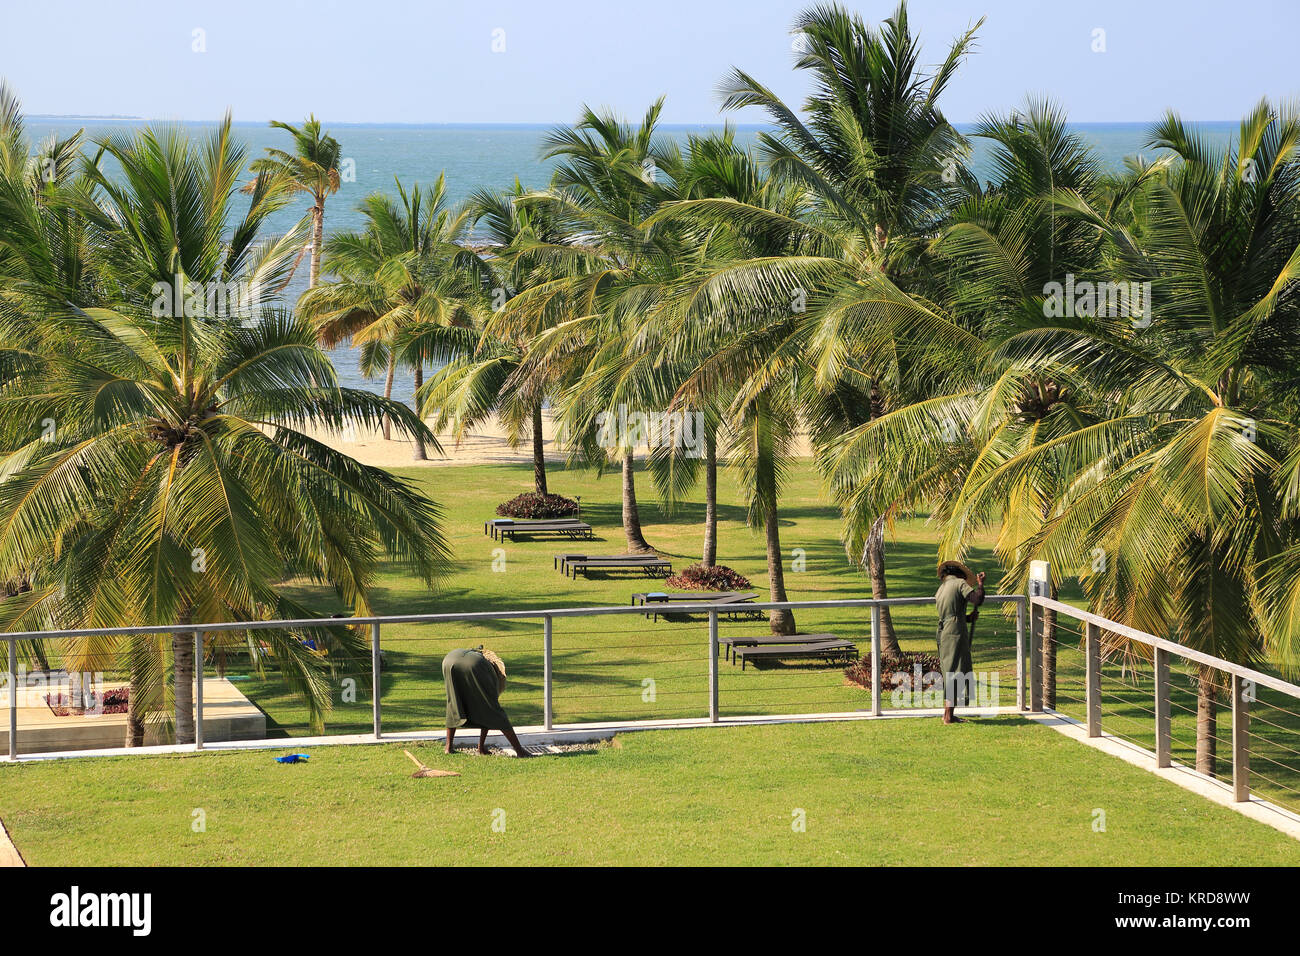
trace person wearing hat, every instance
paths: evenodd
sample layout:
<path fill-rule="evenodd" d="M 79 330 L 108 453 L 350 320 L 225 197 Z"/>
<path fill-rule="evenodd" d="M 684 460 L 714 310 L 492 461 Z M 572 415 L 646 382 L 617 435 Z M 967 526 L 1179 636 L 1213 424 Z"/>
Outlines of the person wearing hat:
<path fill-rule="evenodd" d="M 942 562 L 937 569 L 941 584 L 936 593 L 936 604 L 938 615 L 937 643 L 944 684 L 944 709 L 943 722 L 947 724 L 964 722 L 953 715 L 955 707 L 967 705 L 969 687 L 973 674 L 970 638 L 967 616 L 967 605 L 978 607 L 985 597 L 983 572 L 976 574 L 960 561 L 951 560 Z"/>
<path fill-rule="evenodd" d="M 446 695 L 446 753 L 452 753 L 456 728 L 464 727 L 480 729 L 478 751 L 481 755 L 486 753 L 486 737 L 489 730 L 501 731 L 520 757 L 532 756 L 520 742 L 509 719 L 499 702 L 499 696 L 506 686 L 506 671 L 504 663 L 494 652 L 480 647 L 476 649 L 458 649 L 448 653 L 441 663 Z"/>

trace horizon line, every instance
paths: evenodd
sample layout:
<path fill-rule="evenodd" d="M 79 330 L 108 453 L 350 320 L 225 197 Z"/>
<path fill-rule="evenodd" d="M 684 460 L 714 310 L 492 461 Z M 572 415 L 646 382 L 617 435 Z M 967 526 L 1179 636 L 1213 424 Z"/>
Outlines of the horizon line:
<path fill-rule="evenodd" d="M 403 127 L 424 128 L 447 127 L 472 128 L 547 128 L 572 125 L 570 121 L 411 121 L 387 120 L 365 121 L 336 121 L 321 119 L 322 125 L 337 127 Z M 25 120 L 96 121 L 105 122 L 206 124 L 217 124 L 221 118 L 183 118 L 162 116 L 150 117 L 120 114 L 68 114 L 26 113 Z M 773 129 L 775 124 L 760 122 L 738 122 L 727 118 L 707 121 L 677 121 L 660 123 L 657 128 L 731 126 L 737 129 Z M 1068 126 L 1141 126 L 1159 122 L 1162 116 L 1139 120 L 1067 120 Z M 1240 125 L 1241 119 L 1209 119 L 1189 118 L 1186 122 L 1201 124 L 1221 124 Z M 232 120 L 232 126 L 268 127 L 273 120 Z M 964 126 L 977 124 L 981 119 L 951 120 L 954 126 Z"/>

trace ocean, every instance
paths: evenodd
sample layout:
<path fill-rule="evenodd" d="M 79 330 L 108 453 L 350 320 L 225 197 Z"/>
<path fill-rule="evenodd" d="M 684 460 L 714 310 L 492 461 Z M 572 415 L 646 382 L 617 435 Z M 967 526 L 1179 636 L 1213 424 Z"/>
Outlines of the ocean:
<path fill-rule="evenodd" d="M 431 183 L 444 171 L 448 198 L 455 204 L 480 187 L 505 188 L 517 179 L 527 188 L 545 187 L 552 167 L 539 156 L 540 145 L 550 125 L 445 125 L 327 124 L 327 129 L 341 143 L 344 159 L 354 174 L 326 204 L 326 232 L 361 228 L 362 218 L 356 206 L 365 195 L 377 191 L 395 193 L 394 178 L 406 184 Z M 1116 123 L 1112 124 L 1078 124 L 1074 127 L 1092 143 L 1100 160 L 1108 169 L 1121 170 L 1125 157 L 1143 154 L 1149 159 L 1157 154 L 1146 146 L 1151 123 Z M 37 117 L 27 119 L 28 135 L 36 143 L 53 134 L 63 138 L 83 128 L 91 141 L 143 123 L 118 119 Z M 263 124 L 235 123 L 236 135 L 246 144 L 249 160 L 261 155 L 265 147 L 289 148 L 289 134 Z M 332 355 L 342 383 L 352 387 L 382 389 L 382 381 L 368 381 L 358 371 L 356 358 L 347 347 L 341 347 Z M 268 225 L 274 233 L 288 229 L 305 214 L 310 203 L 305 197 L 273 216 Z M 1209 142 L 1226 143 L 1238 128 L 1234 122 L 1210 122 L 1197 124 Z M 660 132 L 679 139 L 717 127 L 664 125 Z M 763 126 L 736 124 L 737 141 L 743 145 L 752 144 Z M 972 165 L 978 175 L 987 175 L 987 148 L 976 141 Z M 413 390 L 408 375 L 399 376 L 393 396 L 409 403 Z M 291 301 L 306 284 L 306 260 L 288 291 Z M 214 123 L 188 122 L 180 124 L 199 136 L 214 127 Z M 963 132 L 970 132 L 970 126 L 959 124 Z"/>

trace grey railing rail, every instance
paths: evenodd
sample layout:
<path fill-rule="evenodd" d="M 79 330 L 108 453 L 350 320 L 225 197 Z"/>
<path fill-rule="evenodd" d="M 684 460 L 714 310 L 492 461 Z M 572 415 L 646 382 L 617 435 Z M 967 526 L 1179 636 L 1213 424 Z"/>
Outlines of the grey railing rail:
<path fill-rule="evenodd" d="M 543 719 L 546 730 L 553 727 L 553 668 L 552 639 L 555 618 L 646 614 L 645 605 L 614 605 L 369 616 L 218 622 L 195 624 L 29 631 L 0 634 L 8 644 L 9 732 L 9 758 L 17 759 L 17 724 L 16 651 L 18 642 L 59 638 L 169 635 L 185 633 L 194 635 L 196 658 L 196 749 L 203 748 L 203 635 L 216 632 L 271 630 L 296 630 L 329 627 L 369 627 L 371 635 L 371 665 L 374 739 L 382 738 L 381 671 L 381 634 L 383 625 L 541 619 L 543 623 L 544 689 Z M 934 597 L 814 600 L 746 603 L 746 609 L 765 611 L 777 609 L 871 609 L 872 713 L 879 716 L 882 706 L 880 682 L 880 608 L 933 605 Z M 718 683 L 718 607 L 715 603 L 674 603 L 672 613 L 709 615 L 709 720 L 719 720 Z M 1023 703 L 1025 674 L 1024 610 L 1026 598 L 1020 594 L 986 595 L 985 604 L 1016 604 L 1016 647 L 1017 701 Z"/>
<path fill-rule="evenodd" d="M 1083 625 L 1083 649 L 1085 664 L 1085 721 L 1088 737 L 1102 737 L 1101 641 L 1103 632 L 1152 648 L 1154 697 L 1154 754 L 1159 768 L 1172 766 L 1172 729 L 1170 687 L 1170 659 L 1175 657 L 1223 672 L 1230 676 L 1232 727 L 1232 768 L 1234 798 L 1238 803 L 1250 800 L 1251 704 L 1256 702 L 1255 687 L 1267 687 L 1300 701 L 1300 686 L 1270 674 L 1186 647 L 1178 643 L 1044 596 L 1034 595 L 1029 597 L 1030 633 L 1035 663 L 1031 664 L 1031 711 L 1043 712 L 1043 672 L 1037 662 L 1044 622 L 1043 612 L 1048 611 L 1077 620 Z"/>

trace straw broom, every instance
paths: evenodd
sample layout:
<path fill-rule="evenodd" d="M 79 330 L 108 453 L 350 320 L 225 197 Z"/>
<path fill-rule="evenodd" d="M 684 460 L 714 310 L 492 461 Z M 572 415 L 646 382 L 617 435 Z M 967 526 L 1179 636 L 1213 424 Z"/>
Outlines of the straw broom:
<path fill-rule="evenodd" d="M 431 768 L 425 765 L 419 760 L 408 750 L 402 750 L 410 760 L 416 764 L 419 769 L 411 776 L 415 778 L 440 777 L 459 776 L 459 772 L 448 771 Z"/>

